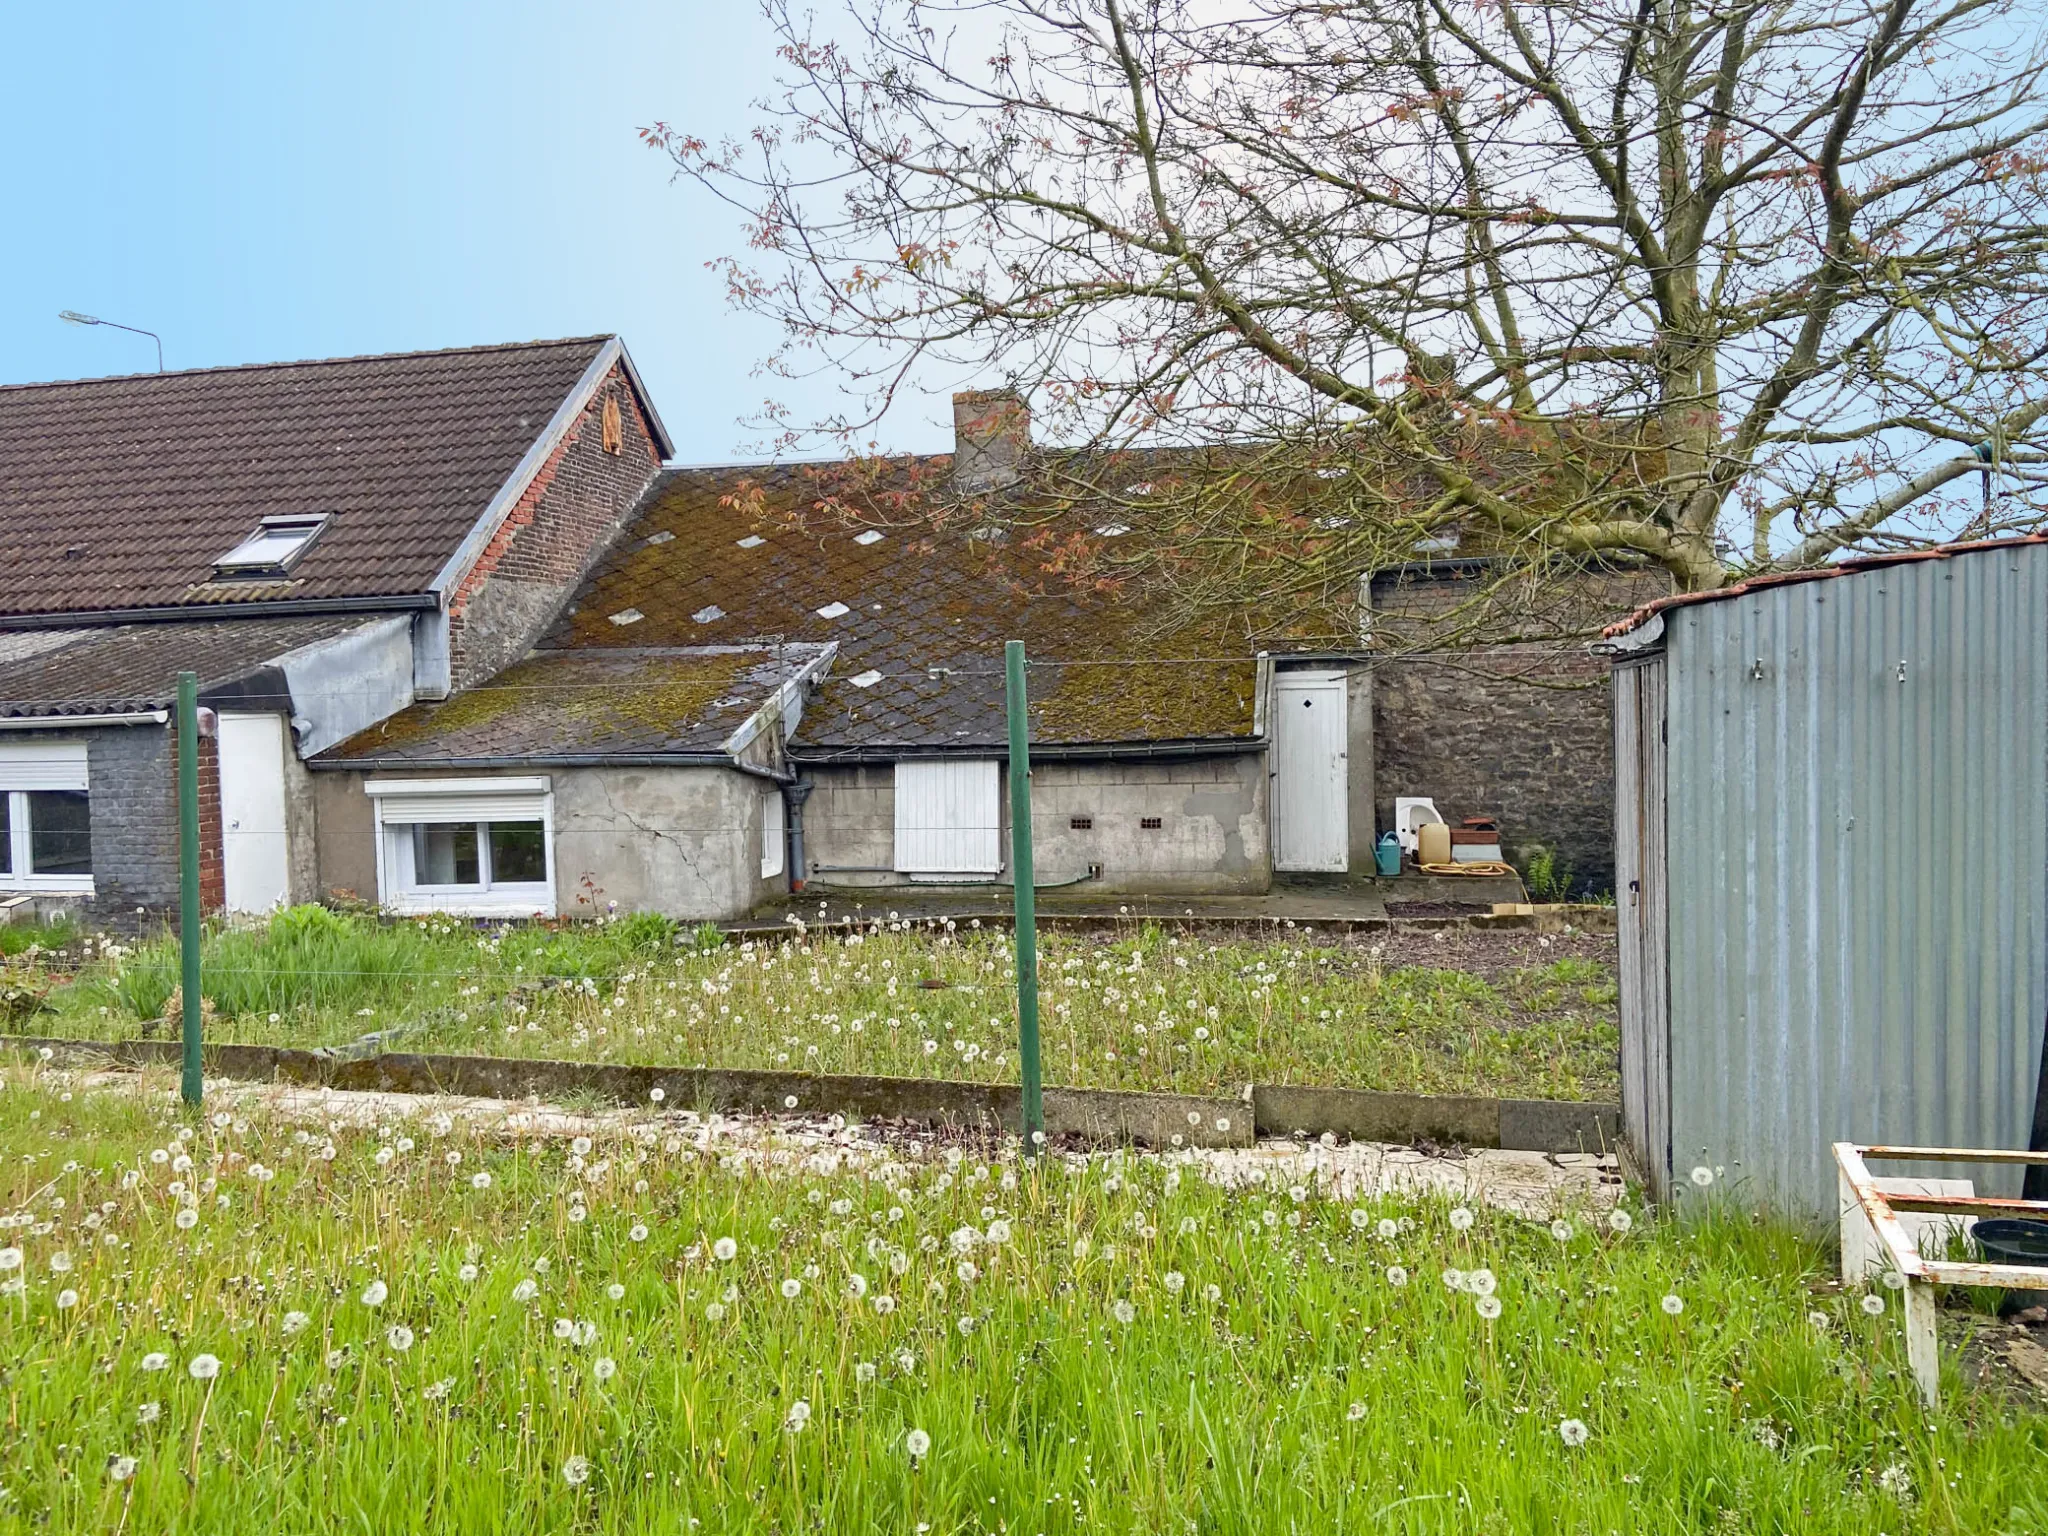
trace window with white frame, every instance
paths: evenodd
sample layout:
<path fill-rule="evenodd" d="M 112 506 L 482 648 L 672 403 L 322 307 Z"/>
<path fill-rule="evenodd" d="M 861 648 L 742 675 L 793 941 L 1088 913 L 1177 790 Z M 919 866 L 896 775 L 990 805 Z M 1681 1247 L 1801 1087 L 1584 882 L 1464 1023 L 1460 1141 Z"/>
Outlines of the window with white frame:
<path fill-rule="evenodd" d="M 415 913 L 433 911 L 486 916 L 547 916 L 555 913 L 552 859 L 552 799 L 546 777 L 402 780 L 370 778 L 365 786 L 377 809 L 379 901 L 390 910 Z"/>
<path fill-rule="evenodd" d="M 0 889 L 87 893 L 93 892 L 87 753 L 84 741 L 33 741 L 0 743 Z"/>
<path fill-rule="evenodd" d="M 771 788 L 763 795 L 760 871 L 763 880 L 784 874 L 786 857 L 787 827 L 784 799 L 780 788 Z"/>

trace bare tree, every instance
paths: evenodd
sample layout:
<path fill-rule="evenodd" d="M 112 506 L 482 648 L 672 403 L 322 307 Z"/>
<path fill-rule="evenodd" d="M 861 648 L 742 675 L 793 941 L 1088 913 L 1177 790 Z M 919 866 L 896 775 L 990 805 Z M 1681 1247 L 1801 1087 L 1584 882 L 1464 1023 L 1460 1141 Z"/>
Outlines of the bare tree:
<path fill-rule="evenodd" d="M 1646 561 L 1691 590 L 1862 550 L 2032 526 L 2048 509 L 2048 118 L 2041 0 L 967 0 L 863 0 L 828 37 L 784 0 L 768 0 L 785 72 L 752 137 L 713 146 L 657 123 L 645 135 L 691 177 L 746 212 L 753 253 L 728 265 L 732 295 L 786 327 L 775 367 L 837 369 L 858 403 L 823 427 L 858 437 L 909 383 L 945 367 L 1029 391 L 1056 434 L 1090 449 L 1062 471 L 1158 520 L 1170 566 L 1189 584 L 1325 585 L 1451 527 L 1528 556 Z M 1239 480 L 1130 481 L 1108 449 L 1231 443 Z"/>

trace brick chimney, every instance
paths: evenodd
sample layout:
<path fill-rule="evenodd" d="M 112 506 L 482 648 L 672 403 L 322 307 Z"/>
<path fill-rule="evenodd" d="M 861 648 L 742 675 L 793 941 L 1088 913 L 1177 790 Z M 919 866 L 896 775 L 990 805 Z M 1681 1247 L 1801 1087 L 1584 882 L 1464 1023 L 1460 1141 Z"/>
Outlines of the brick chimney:
<path fill-rule="evenodd" d="M 1021 477 L 1022 464 L 1031 447 L 1030 410 L 1025 398 L 1011 390 L 963 391 L 953 395 L 955 438 L 953 481 L 962 491 L 977 492 L 996 490 L 1014 483 Z"/>

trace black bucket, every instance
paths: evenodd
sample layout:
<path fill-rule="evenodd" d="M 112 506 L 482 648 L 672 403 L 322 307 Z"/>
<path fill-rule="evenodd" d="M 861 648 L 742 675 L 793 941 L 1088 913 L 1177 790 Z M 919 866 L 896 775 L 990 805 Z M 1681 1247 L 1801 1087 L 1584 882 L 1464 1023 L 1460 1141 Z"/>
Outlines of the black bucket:
<path fill-rule="evenodd" d="M 1981 1219 L 1975 1223 L 1972 1234 L 1987 1262 L 2048 1267 L 2048 1221 L 2013 1218 Z M 2048 1289 L 2008 1288 L 1999 1311 L 2009 1314 L 2034 1306 L 2048 1306 Z"/>

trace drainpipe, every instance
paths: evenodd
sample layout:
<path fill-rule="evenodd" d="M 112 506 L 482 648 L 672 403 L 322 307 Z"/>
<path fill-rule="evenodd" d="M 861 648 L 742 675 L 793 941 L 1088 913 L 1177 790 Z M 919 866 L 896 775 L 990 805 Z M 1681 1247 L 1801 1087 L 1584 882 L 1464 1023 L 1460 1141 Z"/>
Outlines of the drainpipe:
<path fill-rule="evenodd" d="M 786 828 L 790 890 L 794 893 L 803 891 L 806 884 L 804 839 L 802 813 L 803 804 L 814 787 L 813 781 L 800 776 L 794 781 L 781 785 L 787 811 Z"/>

